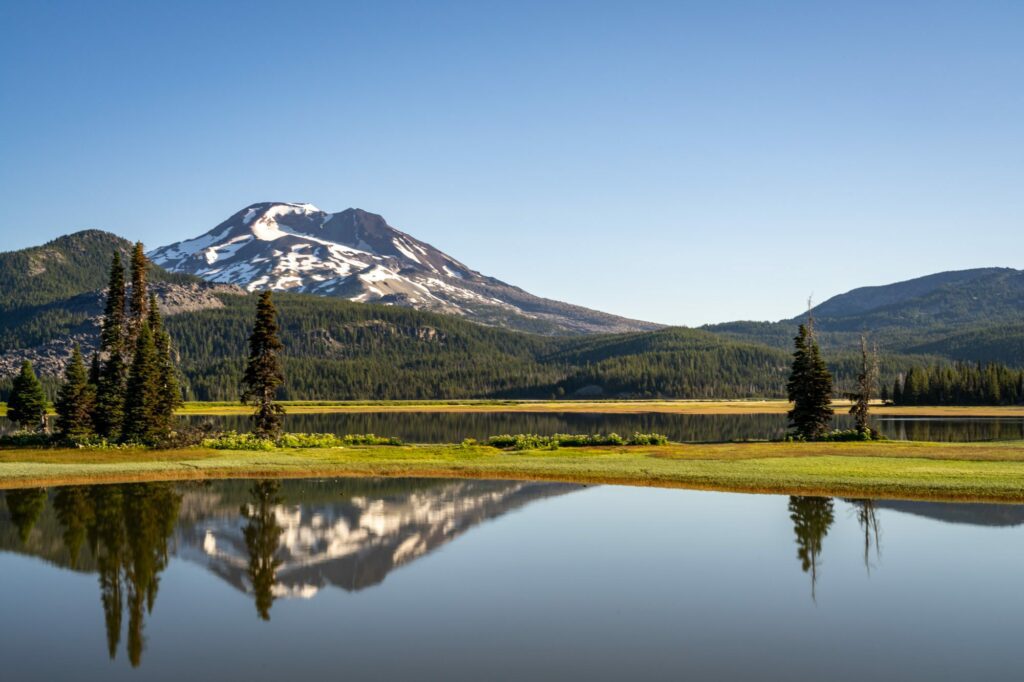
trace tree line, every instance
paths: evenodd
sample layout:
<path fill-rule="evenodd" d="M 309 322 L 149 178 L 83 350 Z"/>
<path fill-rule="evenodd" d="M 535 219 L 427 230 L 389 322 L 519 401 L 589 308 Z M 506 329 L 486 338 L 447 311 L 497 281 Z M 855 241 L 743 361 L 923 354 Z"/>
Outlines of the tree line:
<path fill-rule="evenodd" d="M 997 363 L 972 363 L 961 362 L 950 365 L 914 366 L 896 377 L 890 394 L 887 389 L 882 397 L 897 405 L 1016 405 L 1024 403 L 1024 370 L 1016 370 Z"/>
<path fill-rule="evenodd" d="M 141 243 L 137 243 L 131 256 L 130 287 L 119 252 L 113 255 L 98 348 L 87 368 L 78 344 L 73 349 L 55 402 L 57 435 L 64 440 L 81 443 L 96 438 L 111 442 L 153 445 L 165 443 L 174 430 L 174 411 L 184 402 L 171 337 L 164 327 L 156 297 L 147 291 L 147 272 L 150 266 Z M 278 337 L 277 313 L 268 290 L 259 297 L 255 324 L 249 338 L 250 351 L 241 383 L 241 402 L 254 405 L 254 433 L 269 437 L 279 433 L 284 409 L 275 399 L 284 378 L 279 355 L 284 347 Z M 25 361 L 13 382 L 8 399 L 8 418 L 25 430 L 43 433 L 48 431 L 46 394 L 29 361 Z"/>

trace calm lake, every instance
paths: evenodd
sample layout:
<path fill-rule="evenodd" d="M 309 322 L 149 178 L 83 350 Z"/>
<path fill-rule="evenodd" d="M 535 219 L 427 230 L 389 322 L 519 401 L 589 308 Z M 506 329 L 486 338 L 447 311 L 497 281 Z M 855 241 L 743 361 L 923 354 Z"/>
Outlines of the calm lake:
<path fill-rule="evenodd" d="M 188 484 L 141 484 L 7 491 L 0 509 L 0 660 L 8 680 L 399 679 L 491 680 L 496 679 L 1005 679 L 1018 677 L 1024 616 L 1024 507 L 747 495 L 607 486 L 594 487 L 518 482 L 336 479 L 297 481 L 234 481 Z"/>
<path fill-rule="evenodd" d="M 284 428 L 291 432 L 350 434 L 373 433 L 379 435 L 397 437 L 408 443 L 457 443 L 466 438 L 484 439 L 493 435 L 525 433 L 548 435 L 559 433 L 579 434 L 614 433 L 629 435 L 636 433 L 661 433 L 678 442 L 711 442 L 778 439 L 787 434 L 787 418 L 781 414 L 716 415 L 700 414 L 676 414 L 536 413 L 509 412 L 479 413 L 380 412 L 368 413 L 290 414 L 285 417 Z M 987 441 L 1024 439 L 1024 418 L 874 417 L 871 424 L 891 439 L 933 441 Z M 192 416 L 179 418 L 181 423 L 192 426 L 205 426 L 217 430 L 250 431 L 251 423 L 247 415 L 227 416 Z M 848 414 L 837 414 L 833 427 L 841 429 L 853 428 L 854 421 Z M 12 431 L 14 427 L 6 418 L 0 417 L 0 433 Z"/>
<path fill-rule="evenodd" d="M 453 443 L 468 438 L 484 439 L 492 435 L 527 433 L 550 435 L 556 433 L 582 434 L 613 433 L 628 435 L 635 433 L 661 433 L 678 442 L 716 442 L 747 439 L 758 440 L 783 438 L 787 431 L 787 418 L 781 414 L 717 415 L 672 414 L 531 413 L 511 412 L 485 413 L 349 413 L 286 415 L 285 430 L 297 432 L 348 434 L 367 433 L 397 437 L 412 443 Z M 901 418 L 877 417 L 871 422 L 890 439 L 940 441 L 1024 440 L 1024 418 Z M 247 416 L 197 417 L 185 420 L 194 425 L 206 423 L 219 430 L 249 431 L 251 425 Z M 853 428 L 853 418 L 844 414 L 835 417 L 835 428 Z"/>

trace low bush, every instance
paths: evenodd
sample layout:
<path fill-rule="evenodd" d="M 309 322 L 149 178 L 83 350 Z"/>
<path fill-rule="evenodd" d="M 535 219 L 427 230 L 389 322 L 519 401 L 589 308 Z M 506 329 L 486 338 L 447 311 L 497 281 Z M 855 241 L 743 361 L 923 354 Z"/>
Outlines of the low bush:
<path fill-rule="evenodd" d="M 377 436 L 373 434 L 352 434 L 341 436 L 329 434 L 286 433 L 275 439 L 260 438 L 250 433 L 242 434 L 231 432 L 204 439 L 202 445 L 209 448 L 227 450 L 247 450 L 266 451 L 278 448 L 333 448 L 356 445 L 383 445 L 394 446 L 401 445 L 402 441 L 396 438 Z"/>
<path fill-rule="evenodd" d="M 15 447 L 49 447 L 54 444 L 55 438 L 53 435 L 36 431 L 17 431 L 0 437 L 0 446 Z"/>
<path fill-rule="evenodd" d="M 854 429 L 846 430 L 834 430 L 813 442 L 847 442 L 870 441 L 886 440 L 886 438 L 880 431 L 873 429 L 869 429 L 866 431 L 861 431 Z M 798 436 L 790 435 L 785 438 L 785 442 L 805 442 L 805 439 Z"/>
<path fill-rule="evenodd" d="M 614 433 L 604 435 L 554 434 L 550 436 L 545 436 L 533 434 L 525 434 L 492 436 L 487 440 L 487 444 L 496 448 L 516 450 L 549 449 L 556 449 L 560 447 L 615 446 L 637 446 L 666 445 L 669 441 L 668 437 L 661 434 L 646 434 L 636 433 L 628 439 Z"/>

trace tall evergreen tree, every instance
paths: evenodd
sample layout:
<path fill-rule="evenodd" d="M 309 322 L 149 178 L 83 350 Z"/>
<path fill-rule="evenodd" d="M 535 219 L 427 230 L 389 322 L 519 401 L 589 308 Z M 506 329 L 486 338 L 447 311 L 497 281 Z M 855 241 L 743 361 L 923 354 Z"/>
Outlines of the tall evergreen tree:
<path fill-rule="evenodd" d="M 788 399 L 793 403 L 793 407 L 788 413 L 790 425 L 799 437 L 809 440 L 819 439 L 828 432 L 833 415 L 831 406 L 832 392 L 832 378 L 820 353 L 819 347 L 813 333 L 813 320 L 809 318 L 808 323 L 800 325 L 798 335 L 794 338 L 795 346 L 791 375 L 787 384 Z"/>
<path fill-rule="evenodd" d="M 66 438 L 89 436 L 93 433 L 92 413 L 94 409 L 95 394 L 93 386 L 88 381 L 89 377 L 78 345 L 73 348 L 72 356 L 65 372 L 65 380 L 60 389 L 56 405 L 57 417 L 57 431 Z"/>
<path fill-rule="evenodd" d="M 125 272 L 120 255 L 115 252 L 112 262 L 103 321 L 101 330 L 100 359 L 102 363 L 97 389 L 96 407 L 93 419 L 97 434 L 113 439 L 119 435 L 124 417 L 124 402 L 128 371 L 126 340 L 126 317 L 125 313 L 126 297 Z"/>
<path fill-rule="evenodd" d="M 134 247 L 131 259 L 131 287 L 129 300 L 128 335 L 127 343 L 129 348 L 133 348 L 137 337 L 142 326 L 147 320 L 149 297 L 147 283 L 148 260 L 145 255 L 142 242 L 137 242 Z"/>
<path fill-rule="evenodd" d="M 155 427 L 158 432 L 165 435 L 173 429 L 174 412 L 182 403 L 181 390 L 172 354 L 171 338 L 164 328 L 155 296 L 151 294 L 148 306 L 148 322 L 154 341 L 157 368 L 156 375 L 159 396 L 155 414 Z"/>
<path fill-rule="evenodd" d="M 46 420 L 47 400 L 42 386 L 35 373 L 31 361 L 25 360 L 22 364 L 20 372 L 13 380 L 7 407 L 7 417 L 24 429 L 31 429 L 39 431 L 46 431 Z"/>
<path fill-rule="evenodd" d="M 148 324 L 143 324 L 138 335 L 125 396 L 124 420 L 121 437 L 123 441 L 131 442 L 152 443 L 160 438 L 157 415 L 160 403 L 159 370 L 156 349 Z"/>
<path fill-rule="evenodd" d="M 249 339 L 249 354 L 242 384 L 242 403 L 256 405 L 253 417 L 254 433 L 264 437 L 271 437 L 279 433 L 284 409 L 275 399 L 277 389 L 283 384 L 284 378 L 279 355 L 283 347 L 278 337 L 278 326 L 275 309 L 270 291 L 264 291 L 259 298 L 255 323 Z"/>
<path fill-rule="evenodd" d="M 99 383 L 102 371 L 102 367 L 98 352 L 94 352 L 91 357 L 89 370 L 88 381 L 89 383 L 95 390 Z"/>

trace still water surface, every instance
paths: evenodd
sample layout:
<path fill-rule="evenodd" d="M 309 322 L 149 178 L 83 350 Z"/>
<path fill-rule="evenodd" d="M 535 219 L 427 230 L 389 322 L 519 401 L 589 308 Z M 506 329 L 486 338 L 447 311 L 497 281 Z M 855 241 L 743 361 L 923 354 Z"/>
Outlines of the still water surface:
<path fill-rule="evenodd" d="M 709 442 L 778 439 L 787 434 L 787 418 L 781 414 L 716 415 L 673 414 L 531 413 L 511 412 L 485 413 L 391 413 L 294 414 L 285 416 L 285 429 L 294 432 L 347 434 L 366 433 L 397 437 L 411 443 L 453 443 L 468 438 L 484 439 L 492 435 L 526 433 L 549 435 L 556 433 L 584 434 L 601 433 L 661 433 L 678 442 Z M 903 418 L 877 417 L 872 420 L 872 425 L 891 439 L 942 441 L 1024 440 L 1024 418 Z M 250 430 L 251 422 L 246 416 L 190 417 L 186 421 L 192 425 L 209 424 L 214 429 L 244 431 Z M 836 415 L 834 426 L 841 429 L 853 428 L 854 422 L 848 414 Z"/>
<path fill-rule="evenodd" d="M 0 512 L 0 656 L 5 680 L 98 679 L 586 679 L 1004 679 L 1018 677 L 1024 614 L 1024 506 L 950 504 L 750 495 L 518 482 L 336 479 L 313 481 L 234 481 L 199 484 L 143 484 L 7 491 Z"/>
<path fill-rule="evenodd" d="M 350 434 L 371 433 L 399 438 L 408 443 L 457 443 L 466 438 L 484 439 L 493 435 L 525 433 L 548 435 L 559 433 L 579 434 L 610 433 L 629 435 L 636 433 L 661 433 L 678 442 L 710 442 L 781 439 L 787 432 L 787 418 L 781 414 L 716 415 L 692 414 L 523 413 L 519 412 L 469 413 L 420 413 L 386 412 L 368 413 L 291 414 L 285 416 L 284 427 L 291 432 Z M 931 441 L 975 441 L 1024 440 L 1024 418 L 982 418 L 874 417 L 871 424 L 891 439 Z M 252 422 L 246 415 L 180 417 L 180 423 L 189 426 L 205 426 L 214 430 L 250 431 Z M 848 414 L 837 414 L 833 428 L 852 429 L 854 422 Z M 13 424 L 0 416 L 0 434 L 13 431 Z"/>

